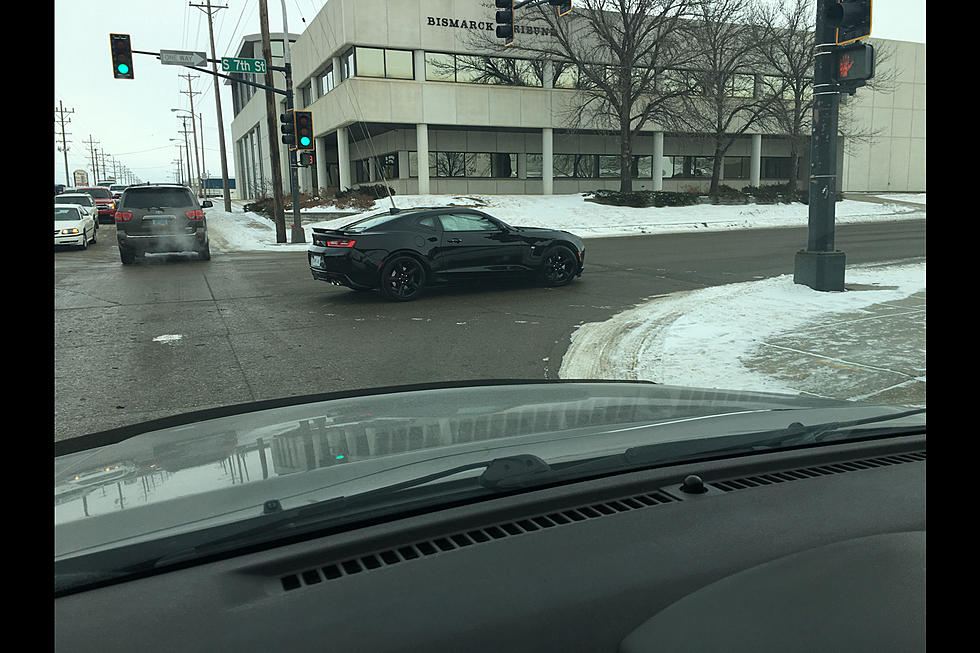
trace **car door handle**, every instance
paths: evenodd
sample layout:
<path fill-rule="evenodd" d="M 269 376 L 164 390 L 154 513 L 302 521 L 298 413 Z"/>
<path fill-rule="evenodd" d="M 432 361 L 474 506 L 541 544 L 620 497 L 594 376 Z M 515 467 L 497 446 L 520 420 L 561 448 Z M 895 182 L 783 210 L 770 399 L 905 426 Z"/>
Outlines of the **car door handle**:
<path fill-rule="evenodd" d="M 453 238 L 447 240 L 447 243 L 460 243 L 462 242 L 460 238 Z"/>

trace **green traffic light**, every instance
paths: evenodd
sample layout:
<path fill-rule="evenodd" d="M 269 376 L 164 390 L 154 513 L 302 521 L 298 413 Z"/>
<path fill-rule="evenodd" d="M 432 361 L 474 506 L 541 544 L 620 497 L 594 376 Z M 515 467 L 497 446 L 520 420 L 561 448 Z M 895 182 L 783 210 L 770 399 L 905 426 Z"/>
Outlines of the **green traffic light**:
<path fill-rule="evenodd" d="M 308 146 L 311 142 L 309 137 L 303 136 L 305 137 L 301 137 L 300 141 L 301 145 L 306 146 Z"/>
<path fill-rule="evenodd" d="M 128 74 L 129 70 L 129 66 L 124 63 L 122 63 L 117 66 L 118 73 L 123 74 Z"/>

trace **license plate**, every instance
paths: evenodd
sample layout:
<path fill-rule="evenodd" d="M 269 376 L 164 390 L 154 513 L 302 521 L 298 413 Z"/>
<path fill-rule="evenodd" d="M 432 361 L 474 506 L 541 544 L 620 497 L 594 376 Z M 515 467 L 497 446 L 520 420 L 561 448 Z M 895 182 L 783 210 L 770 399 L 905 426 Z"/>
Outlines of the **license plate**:
<path fill-rule="evenodd" d="M 322 257 L 318 255 L 311 255 L 310 263 L 312 267 L 322 267 Z"/>

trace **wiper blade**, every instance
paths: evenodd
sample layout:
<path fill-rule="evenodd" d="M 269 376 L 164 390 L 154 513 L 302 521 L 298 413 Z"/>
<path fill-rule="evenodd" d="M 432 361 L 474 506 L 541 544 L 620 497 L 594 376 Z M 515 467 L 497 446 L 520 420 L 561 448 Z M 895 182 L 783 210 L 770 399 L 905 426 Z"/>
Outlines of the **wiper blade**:
<path fill-rule="evenodd" d="M 325 520 L 350 514 L 351 509 L 362 507 L 378 507 L 379 502 L 396 496 L 402 491 L 474 469 L 485 468 L 484 472 L 478 477 L 477 482 L 482 488 L 491 489 L 510 487 L 508 481 L 515 478 L 525 479 L 537 475 L 546 475 L 553 470 L 544 460 L 532 454 L 520 454 L 460 466 L 348 496 L 342 496 L 283 511 L 277 498 L 266 501 L 263 506 L 263 515 L 251 520 L 246 528 L 223 536 L 218 539 L 211 539 L 175 553 L 163 556 L 153 561 L 152 567 L 161 567 L 232 548 L 236 548 L 267 540 L 270 536 L 298 530 L 305 526 L 322 525 Z"/>
<path fill-rule="evenodd" d="M 564 466 L 551 472 L 531 475 L 512 475 L 501 480 L 498 485 L 501 489 L 531 486 L 543 482 L 551 483 L 565 481 L 599 473 L 614 471 L 623 471 L 656 463 L 671 464 L 707 456 L 756 451 L 814 444 L 836 436 L 835 440 L 846 439 L 842 432 L 850 433 L 857 426 L 890 421 L 918 414 L 924 413 L 926 409 L 915 409 L 896 413 L 846 421 L 830 422 L 807 426 L 795 421 L 784 428 L 748 433 L 677 441 L 635 446 L 618 453 Z M 888 433 L 911 433 L 924 431 L 924 425 L 899 429 L 888 429 Z M 857 432 L 862 435 L 879 435 L 879 430 L 862 429 Z"/>

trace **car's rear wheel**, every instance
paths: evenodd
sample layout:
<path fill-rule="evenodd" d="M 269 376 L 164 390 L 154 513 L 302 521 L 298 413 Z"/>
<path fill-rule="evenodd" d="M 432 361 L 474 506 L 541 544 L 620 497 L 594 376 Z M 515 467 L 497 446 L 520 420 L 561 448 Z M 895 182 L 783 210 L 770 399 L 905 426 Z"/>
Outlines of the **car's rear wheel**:
<path fill-rule="evenodd" d="M 135 253 L 131 250 L 127 248 L 120 246 L 119 250 L 121 261 L 124 265 L 134 264 L 135 260 Z"/>
<path fill-rule="evenodd" d="M 198 249 L 197 252 L 199 260 L 206 260 L 204 261 L 210 260 L 211 257 L 210 252 L 209 245 L 205 245 L 202 249 Z"/>
<path fill-rule="evenodd" d="M 542 257 L 542 266 L 540 270 L 541 279 L 546 285 L 554 287 L 566 285 L 572 281 L 576 273 L 577 267 L 577 261 L 575 253 L 565 245 L 557 245 L 548 249 Z"/>
<path fill-rule="evenodd" d="M 423 264 L 412 256 L 397 256 L 383 266 L 381 276 L 381 291 L 388 298 L 397 301 L 410 301 L 417 298 L 423 290 L 426 274 Z"/>

